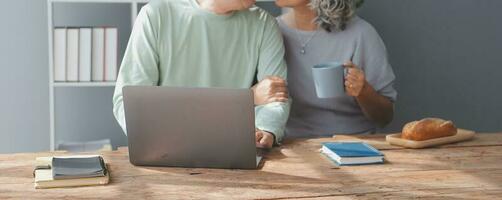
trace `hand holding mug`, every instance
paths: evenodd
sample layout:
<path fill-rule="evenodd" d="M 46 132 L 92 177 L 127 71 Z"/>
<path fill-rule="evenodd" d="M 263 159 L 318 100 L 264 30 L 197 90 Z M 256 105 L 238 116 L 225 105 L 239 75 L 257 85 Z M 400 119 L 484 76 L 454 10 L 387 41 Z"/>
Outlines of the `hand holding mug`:
<path fill-rule="evenodd" d="M 358 97 L 366 86 L 367 83 L 364 72 L 353 63 L 349 61 L 344 64 L 344 65 L 347 69 L 347 73 L 345 77 L 345 81 L 344 83 L 346 94 L 350 96 L 357 97 Z"/>

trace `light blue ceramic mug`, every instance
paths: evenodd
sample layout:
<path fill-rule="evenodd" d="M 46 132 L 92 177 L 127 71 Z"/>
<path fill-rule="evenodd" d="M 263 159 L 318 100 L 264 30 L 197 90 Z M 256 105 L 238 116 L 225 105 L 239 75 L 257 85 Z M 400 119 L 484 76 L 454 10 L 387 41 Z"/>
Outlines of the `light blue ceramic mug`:
<path fill-rule="evenodd" d="M 345 80 L 345 76 L 347 72 L 347 70 L 341 62 L 331 62 L 329 63 L 325 63 L 316 65 L 312 68 L 313 78 L 317 95 L 320 98 L 334 98 L 341 97 L 345 95 L 345 88 L 344 84 Z"/>

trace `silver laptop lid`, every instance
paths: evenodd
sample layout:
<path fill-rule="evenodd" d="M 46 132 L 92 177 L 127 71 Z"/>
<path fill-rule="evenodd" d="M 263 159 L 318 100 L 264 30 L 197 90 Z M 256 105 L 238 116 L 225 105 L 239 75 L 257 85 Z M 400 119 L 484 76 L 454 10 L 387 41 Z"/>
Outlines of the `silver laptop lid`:
<path fill-rule="evenodd" d="M 213 168 L 228 168 L 251 169 L 257 167 L 256 158 L 253 94 L 250 89 L 195 88 L 184 88 L 149 86 L 127 86 L 123 88 L 125 113 L 128 136 L 130 162 L 137 165 Z"/>

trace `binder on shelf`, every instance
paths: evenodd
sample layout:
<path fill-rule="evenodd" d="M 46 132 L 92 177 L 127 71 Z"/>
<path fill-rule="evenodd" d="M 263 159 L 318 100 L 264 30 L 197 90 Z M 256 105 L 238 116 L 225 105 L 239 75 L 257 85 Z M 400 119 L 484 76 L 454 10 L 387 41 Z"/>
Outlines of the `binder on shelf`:
<path fill-rule="evenodd" d="M 118 32 L 117 28 L 113 27 L 106 27 L 105 30 L 105 60 L 104 77 L 105 81 L 116 81 L 117 75 L 117 67 L 118 60 L 117 56 L 118 52 Z"/>
<path fill-rule="evenodd" d="M 80 28 L 80 33 L 79 54 L 79 81 L 84 82 L 90 82 L 91 80 L 92 57 L 92 28 Z"/>
<path fill-rule="evenodd" d="M 67 60 L 66 64 L 67 70 L 66 77 L 66 81 L 73 82 L 77 82 L 78 80 L 79 74 L 78 76 L 79 68 L 79 29 L 77 28 L 68 28 L 67 31 L 67 57 L 66 55 Z"/>
<path fill-rule="evenodd" d="M 54 30 L 53 58 L 54 62 L 54 82 L 112 82 L 116 81 L 118 72 L 118 29 L 115 27 L 56 27 Z"/>
<path fill-rule="evenodd" d="M 105 30 L 106 29 L 97 27 L 92 29 L 92 70 L 91 68 L 92 75 L 91 79 L 96 82 L 100 82 L 104 81 L 105 59 Z"/>
<path fill-rule="evenodd" d="M 66 28 L 56 28 L 54 29 L 53 38 L 53 57 L 54 81 L 58 82 L 62 82 L 66 81 L 66 61 L 67 33 L 66 34 L 67 30 Z"/>

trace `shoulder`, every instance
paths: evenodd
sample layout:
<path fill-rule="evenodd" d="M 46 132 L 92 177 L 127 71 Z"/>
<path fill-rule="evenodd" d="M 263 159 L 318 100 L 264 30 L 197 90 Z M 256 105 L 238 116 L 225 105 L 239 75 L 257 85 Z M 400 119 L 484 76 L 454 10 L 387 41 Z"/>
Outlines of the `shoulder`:
<path fill-rule="evenodd" d="M 357 39 L 368 40 L 380 40 L 380 36 L 374 26 L 370 24 L 370 23 L 363 19 L 358 16 L 356 16 L 352 18 L 347 27 L 343 32 L 344 32 L 350 35 L 357 37 Z"/>
<path fill-rule="evenodd" d="M 240 13 L 244 15 L 250 20 L 256 23 L 269 24 L 276 24 L 276 21 L 274 17 L 262 8 L 255 6 L 243 11 L 240 11 Z"/>
<path fill-rule="evenodd" d="M 149 6 L 153 8 L 159 9 L 166 6 L 173 6 L 182 5 L 188 3 L 190 3 L 189 0 L 150 0 L 148 4 L 145 6 Z"/>
<path fill-rule="evenodd" d="M 142 7 L 138 15 L 138 19 L 141 20 L 148 19 L 152 24 L 156 24 L 160 25 L 166 23 L 170 23 L 170 19 L 177 19 L 181 16 L 187 13 L 187 11 L 193 8 L 192 0 L 150 0 L 147 4 Z"/>
<path fill-rule="evenodd" d="M 141 14 L 150 16 L 155 15 L 159 15 L 161 11 L 160 11 L 163 7 L 163 6 L 167 4 L 168 1 L 166 0 L 152 0 L 141 8 L 139 15 L 143 15 Z"/>
<path fill-rule="evenodd" d="M 149 3 L 142 7 L 142 10 L 145 10 L 150 13 L 162 14 L 165 11 L 172 11 L 178 9 L 183 9 L 183 7 L 186 7 L 191 5 L 191 4 L 190 0 L 150 0 Z"/>

